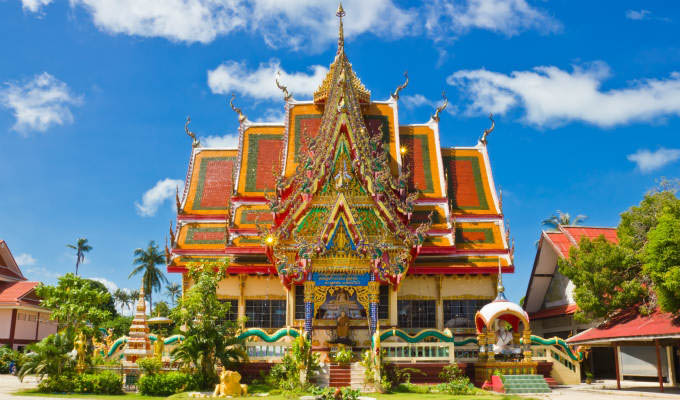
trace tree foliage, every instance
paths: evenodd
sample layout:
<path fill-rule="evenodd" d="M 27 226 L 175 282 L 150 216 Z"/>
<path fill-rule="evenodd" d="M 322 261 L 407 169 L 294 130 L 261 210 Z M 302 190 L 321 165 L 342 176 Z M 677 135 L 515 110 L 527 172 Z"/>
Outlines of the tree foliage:
<path fill-rule="evenodd" d="M 568 259 L 559 261 L 560 272 L 572 280 L 575 286 L 574 298 L 580 309 L 576 316 L 580 321 L 590 321 L 601 318 L 608 318 L 620 311 L 634 307 L 641 313 L 648 313 L 659 307 L 662 311 L 678 313 L 680 309 L 680 199 L 676 197 L 678 182 L 663 181 L 658 188 L 646 194 L 640 203 L 621 214 L 621 220 L 617 229 L 619 244 L 608 242 L 602 237 L 592 240 L 583 237 L 578 247 L 572 248 Z"/>
<path fill-rule="evenodd" d="M 179 325 L 186 326 L 185 339 L 172 353 L 174 358 L 186 367 L 191 369 L 205 380 L 199 384 L 204 388 L 209 388 L 217 379 L 216 365 L 218 360 L 225 368 L 229 368 L 235 364 L 245 359 L 245 351 L 242 341 L 237 339 L 238 322 L 227 319 L 231 305 L 227 302 L 221 302 L 217 297 L 217 289 L 219 281 L 223 279 L 226 273 L 226 263 L 210 263 L 202 265 L 192 265 L 188 267 L 188 274 L 194 284 L 178 302 L 178 306 L 171 311 L 171 317 Z"/>
<path fill-rule="evenodd" d="M 129 278 L 142 273 L 142 282 L 145 294 L 149 298 L 150 308 L 153 308 L 152 297 L 152 292 L 160 290 L 162 284 L 169 282 L 162 271 L 157 265 L 165 264 L 165 258 L 154 241 L 150 241 L 146 249 L 137 248 L 134 252 L 135 259 L 132 263 L 136 266 L 130 274 Z"/>
<path fill-rule="evenodd" d="M 48 336 L 39 342 L 32 344 L 28 346 L 28 352 L 24 358 L 22 366 L 17 375 L 22 381 L 26 375 L 39 375 L 42 379 L 45 375 L 50 376 L 58 376 L 72 372 L 75 366 L 75 359 L 67 353 L 73 348 L 73 338 L 68 331 L 62 331 Z"/>
<path fill-rule="evenodd" d="M 586 217 L 588 216 L 580 214 L 572 218 L 570 214 L 557 210 L 556 214 L 542 221 L 542 225 L 553 229 L 558 230 L 559 225 L 579 225 L 588 218 Z"/>
<path fill-rule="evenodd" d="M 111 297 L 108 291 L 103 291 L 89 280 L 77 276 L 71 273 L 67 273 L 59 278 L 56 286 L 45 285 L 41 284 L 36 289 L 36 293 L 41 299 L 41 305 L 47 308 L 51 311 L 50 319 L 59 321 L 60 325 L 68 327 L 75 331 L 81 331 L 88 323 L 94 328 L 99 327 L 101 323 L 111 317 L 111 313 L 107 308 Z"/>
<path fill-rule="evenodd" d="M 84 238 L 79 238 L 75 244 L 67 244 L 66 246 L 76 251 L 76 261 L 75 268 L 76 266 L 75 275 L 78 275 L 79 265 L 84 262 L 85 258 L 85 254 L 92 250 L 92 246 L 88 244 L 88 239 Z"/>

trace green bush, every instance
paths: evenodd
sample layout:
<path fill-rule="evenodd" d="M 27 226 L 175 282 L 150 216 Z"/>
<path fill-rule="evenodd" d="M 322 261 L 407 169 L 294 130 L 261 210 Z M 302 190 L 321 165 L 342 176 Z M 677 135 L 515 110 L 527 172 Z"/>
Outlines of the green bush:
<path fill-rule="evenodd" d="M 13 350 L 7 346 L 0 346 L 0 374 L 6 374 L 10 372 L 9 370 L 10 364 L 13 361 L 15 364 L 17 372 L 20 367 L 21 353 Z"/>
<path fill-rule="evenodd" d="M 178 393 L 191 390 L 197 390 L 198 387 L 196 378 L 193 376 L 185 373 L 177 372 L 171 372 L 167 373 L 150 375 L 142 375 L 138 383 L 139 390 L 141 394 L 149 396 L 167 396 Z"/>
<path fill-rule="evenodd" d="M 122 394 L 122 378 L 114 372 L 108 371 L 104 371 L 99 373 L 90 373 L 75 375 L 68 374 L 52 376 L 42 380 L 38 387 L 39 391 L 45 393 L 80 393 L 103 394 Z"/>
<path fill-rule="evenodd" d="M 141 358 L 136 361 L 136 363 L 141 370 L 143 374 L 148 375 L 154 375 L 158 373 L 162 367 L 162 363 L 160 359 L 154 358 Z"/>
<path fill-rule="evenodd" d="M 474 387 L 470 382 L 469 378 L 463 374 L 463 373 L 456 364 L 452 364 L 443 368 L 439 376 L 445 382 L 436 386 L 439 391 L 455 395 L 474 394 Z"/>
<path fill-rule="evenodd" d="M 335 362 L 342 364 L 347 364 L 351 362 L 354 356 L 352 350 L 345 347 L 341 347 L 336 353 L 333 358 Z"/>

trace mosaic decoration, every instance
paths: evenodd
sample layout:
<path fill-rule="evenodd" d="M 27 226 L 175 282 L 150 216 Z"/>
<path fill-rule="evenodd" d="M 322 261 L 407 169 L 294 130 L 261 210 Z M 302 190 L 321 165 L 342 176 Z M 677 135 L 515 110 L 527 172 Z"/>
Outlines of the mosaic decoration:
<path fill-rule="evenodd" d="M 456 228 L 456 244 L 471 243 L 494 243 L 494 238 L 493 229 L 489 228 Z"/>
<path fill-rule="evenodd" d="M 321 114 L 306 114 L 304 115 L 296 115 L 295 118 L 294 147 L 294 162 L 299 162 L 300 154 L 305 152 L 307 149 L 306 142 L 308 138 L 313 138 L 317 136 L 321 122 Z"/>
<path fill-rule="evenodd" d="M 209 228 L 189 227 L 186 238 L 185 239 L 185 243 L 190 244 L 220 244 L 224 242 L 225 238 L 225 229 L 222 227 Z"/>
<path fill-rule="evenodd" d="M 409 181 L 410 187 L 414 189 L 421 190 L 423 193 L 430 194 L 434 193 L 434 184 L 433 184 L 428 136 L 425 134 L 414 134 L 410 135 L 400 135 L 400 144 L 407 149 L 404 159 L 408 164 L 410 171 L 412 171 Z"/>
<path fill-rule="evenodd" d="M 193 208 L 196 210 L 219 210 L 224 209 L 231 194 L 233 185 L 232 176 L 235 157 L 203 157 L 200 162 L 198 183 Z"/>
<path fill-rule="evenodd" d="M 246 177 L 245 190 L 248 192 L 266 192 L 274 189 L 275 185 L 274 169 L 280 164 L 281 155 L 281 151 L 283 143 L 282 136 L 278 134 L 260 134 L 252 133 L 248 135 L 249 144 L 248 147 L 248 163 L 246 167 Z"/>
<path fill-rule="evenodd" d="M 486 198 L 486 195 L 481 173 L 478 157 L 456 156 L 444 156 L 444 163 L 447 169 L 449 179 L 448 186 L 448 194 L 454 209 L 469 210 L 485 210 L 489 208 Z"/>

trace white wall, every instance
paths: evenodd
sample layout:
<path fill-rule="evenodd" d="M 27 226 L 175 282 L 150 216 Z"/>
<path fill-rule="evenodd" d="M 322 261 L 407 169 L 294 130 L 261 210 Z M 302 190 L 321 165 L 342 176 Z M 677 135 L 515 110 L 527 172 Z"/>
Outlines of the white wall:
<path fill-rule="evenodd" d="M 621 356 L 621 362 L 622 374 L 626 376 L 657 377 L 657 367 L 656 350 L 654 346 L 620 346 Z M 660 349 L 662 372 L 664 377 L 668 377 L 668 370 L 666 349 L 663 345 Z"/>
<path fill-rule="evenodd" d="M 11 309 L 0 309 L 0 338 L 7 339 L 9 338 L 10 332 L 11 323 L 12 311 Z"/>

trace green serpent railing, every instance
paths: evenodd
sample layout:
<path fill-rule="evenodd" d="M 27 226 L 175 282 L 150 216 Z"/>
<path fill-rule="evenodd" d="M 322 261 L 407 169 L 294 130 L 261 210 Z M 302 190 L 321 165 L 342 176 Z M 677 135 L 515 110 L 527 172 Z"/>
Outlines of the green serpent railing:
<path fill-rule="evenodd" d="M 531 335 L 531 340 L 532 344 L 545 345 L 550 346 L 550 345 L 559 347 L 570 357 L 572 361 L 581 362 L 585 356 L 585 352 L 577 349 L 576 354 L 572 349 L 563 339 L 556 337 L 551 338 L 547 339 L 535 335 Z M 523 343 L 522 339 L 520 342 Z"/>
<path fill-rule="evenodd" d="M 290 336 L 296 338 L 300 336 L 300 332 L 294 328 L 282 328 L 278 330 L 271 335 L 267 334 L 267 332 L 259 328 L 252 328 L 246 330 L 238 336 L 238 340 L 243 340 L 253 336 L 256 336 L 266 342 L 271 343 L 275 342 L 286 336 Z"/>

